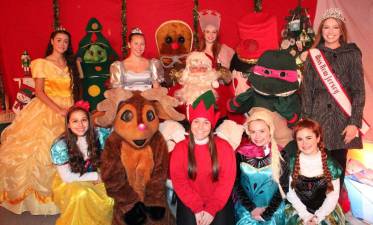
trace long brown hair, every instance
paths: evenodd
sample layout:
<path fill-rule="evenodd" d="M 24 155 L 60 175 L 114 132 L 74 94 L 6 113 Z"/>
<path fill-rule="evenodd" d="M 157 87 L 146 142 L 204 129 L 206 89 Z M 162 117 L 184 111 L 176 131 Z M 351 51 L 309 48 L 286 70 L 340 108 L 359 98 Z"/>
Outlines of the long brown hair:
<path fill-rule="evenodd" d="M 216 143 L 215 145 L 213 131 L 211 130 L 209 134 L 209 140 L 208 144 L 212 167 L 212 178 L 213 182 L 218 181 L 219 173 L 219 169 L 218 156 L 216 148 Z M 193 134 L 190 131 L 190 136 L 188 144 L 188 177 L 193 180 L 195 180 L 197 175 L 196 172 L 197 168 L 195 156 L 195 143 Z"/>
<path fill-rule="evenodd" d="M 64 34 L 68 36 L 68 45 L 67 49 L 63 54 L 63 56 L 66 61 L 67 67 L 68 67 L 71 80 L 70 86 L 72 90 L 73 96 L 75 102 L 81 99 L 80 96 L 81 89 L 79 76 L 76 64 L 76 58 L 73 51 L 72 44 L 71 35 L 68 31 L 64 30 L 56 30 L 51 33 L 47 48 L 45 52 L 45 58 L 53 53 L 53 45 L 51 44 L 51 40 L 53 40 L 57 34 Z"/>
<path fill-rule="evenodd" d="M 322 35 L 322 29 L 326 20 L 331 18 L 327 18 L 327 19 L 322 20 L 318 28 L 314 43 L 313 42 L 312 48 L 316 48 L 320 43 L 324 43 L 325 41 Z M 347 31 L 345 23 L 341 20 L 340 19 L 332 18 L 333 19 L 338 23 L 340 31 L 341 31 L 341 35 L 339 39 L 339 41 L 342 45 L 342 43 L 347 43 Z"/>
<path fill-rule="evenodd" d="M 213 44 L 212 47 L 212 51 L 214 59 L 216 60 L 219 54 L 221 47 L 219 35 L 218 30 L 217 33 L 216 39 Z M 204 33 L 204 31 L 200 37 L 200 42 L 199 40 L 200 45 L 198 51 L 205 51 L 206 47 L 206 42 Z"/>
<path fill-rule="evenodd" d="M 296 139 L 296 136 L 299 131 L 303 129 L 308 129 L 312 131 L 316 136 L 318 138 L 320 138 L 318 145 L 319 150 L 321 151 L 322 161 L 323 173 L 327 180 L 327 189 L 326 193 L 328 193 L 334 190 L 332 182 L 332 177 L 327 165 L 327 155 L 326 150 L 324 146 L 322 135 L 322 131 L 321 126 L 317 122 L 310 119 L 303 119 L 298 122 L 298 124 L 293 128 L 294 132 L 294 139 Z M 299 160 L 300 152 L 301 152 L 298 147 L 296 156 L 294 168 L 292 176 L 292 180 L 291 187 L 294 188 L 300 172 L 300 165 L 301 167 Z"/>
<path fill-rule="evenodd" d="M 85 165 L 85 161 L 77 143 L 77 137 L 71 130 L 68 126 L 71 115 L 75 112 L 80 111 L 84 112 L 88 119 L 89 123 L 85 138 L 88 145 L 88 156 L 91 162 L 92 167 L 93 171 L 97 171 L 99 167 L 100 163 L 100 153 L 101 153 L 98 140 L 97 135 L 93 126 L 91 118 L 89 112 L 82 108 L 78 106 L 72 106 L 67 113 L 65 120 L 65 132 L 62 138 L 64 138 L 68 149 L 69 161 L 70 167 L 72 172 L 77 173 L 84 174 L 88 169 Z"/>

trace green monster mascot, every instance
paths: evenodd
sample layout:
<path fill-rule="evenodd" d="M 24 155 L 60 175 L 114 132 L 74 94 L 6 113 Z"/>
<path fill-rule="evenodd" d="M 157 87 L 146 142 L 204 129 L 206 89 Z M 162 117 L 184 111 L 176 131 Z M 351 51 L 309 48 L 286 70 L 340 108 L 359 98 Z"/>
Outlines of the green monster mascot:
<path fill-rule="evenodd" d="M 87 33 L 79 43 L 79 49 L 77 53 L 77 64 L 80 76 L 83 80 L 83 99 L 89 102 L 92 110 L 96 109 L 97 104 L 104 99 L 103 94 L 105 90 L 105 82 L 109 77 L 109 69 L 112 62 L 118 59 L 118 56 L 110 45 L 107 39 L 101 34 L 102 26 L 96 18 L 91 18 L 88 23 L 86 30 Z"/>

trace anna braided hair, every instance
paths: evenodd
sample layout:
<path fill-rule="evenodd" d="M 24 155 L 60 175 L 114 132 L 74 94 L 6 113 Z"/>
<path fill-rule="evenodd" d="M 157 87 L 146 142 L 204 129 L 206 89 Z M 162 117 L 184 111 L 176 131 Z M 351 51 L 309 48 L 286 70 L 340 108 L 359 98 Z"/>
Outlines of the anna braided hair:
<path fill-rule="evenodd" d="M 332 182 L 332 177 L 327 165 L 327 155 L 326 150 L 324 146 L 322 135 L 322 131 L 321 127 L 317 122 L 310 119 L 301 119 L 293 129 L 294 131 L 294 139 L 296 139 L 297 134 L 300 130 L 304 129 L 308 129 L 312 131 L 316 136 L 316 138 L 320 138 L 319 142 L 317 143 L 318 147 L 321 152 L 322 159 L 323 175 L 326 177 L 327 181 L 327 189 L 326 193 L 328 193 L 334 190 Z M 298 149 L 296 155 L 295 163 L 293 172 L 292 177 L 291 187 L 294 188 L 300 172 L 300 162 L 299 158 L 301 152 L 298 147 Z"/>

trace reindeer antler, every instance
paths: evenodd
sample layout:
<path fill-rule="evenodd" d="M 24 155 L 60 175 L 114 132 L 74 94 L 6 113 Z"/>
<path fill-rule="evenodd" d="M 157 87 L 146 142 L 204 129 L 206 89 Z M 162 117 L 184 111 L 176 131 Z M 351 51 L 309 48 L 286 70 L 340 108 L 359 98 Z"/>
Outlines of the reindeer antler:
<path fill-rule="evenodd" d="M 95 122 L 100 126 L 106 127 L 112 125 L 116 115 L 117 108 L 120 102 L 124 101 L 132 97 L 133 93 L 132 92 L 119 87 L 120 88 L 115 88 L 105 91 L 104 95 L 106 99 L 100 102 L 97 106 L 97 110 L 100 111 L 104 112 L 104 116 L 97 117 Z"/>
<path fill-rule="evenodd" d="M 163 87 L 159 88 L 154 88 L 143 91 L 141 94 L 145 99 L 152 101 L 158 101 L 160 104 L 165 113 L 172 119 L 177 121 L 181 121 L 185 119 L 185 115 L 178 112 L 173 108 L 178 107 L 179 103 L 177 99 L 173 97 L 167 95 L 167 89 Z"/>

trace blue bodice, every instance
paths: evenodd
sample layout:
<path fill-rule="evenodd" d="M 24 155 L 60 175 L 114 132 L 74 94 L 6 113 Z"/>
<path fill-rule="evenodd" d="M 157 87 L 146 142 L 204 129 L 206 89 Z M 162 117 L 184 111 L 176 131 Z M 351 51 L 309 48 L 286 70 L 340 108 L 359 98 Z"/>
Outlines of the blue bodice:
<path fill-rule="evenodd" d="M 68 162 L 69 161 L 68 150 L 66 142 L 64 138 L 58 138 L 53 144 L 51 148 L 51 155 L 52 163 L 56 165 L 62 165 Z M 103 128 L 96 128 L 100 149 L 103 149 L 104 147 L 105 142 L 107 138 L 110 134 L 112 130 L 113 129 Z"/>

